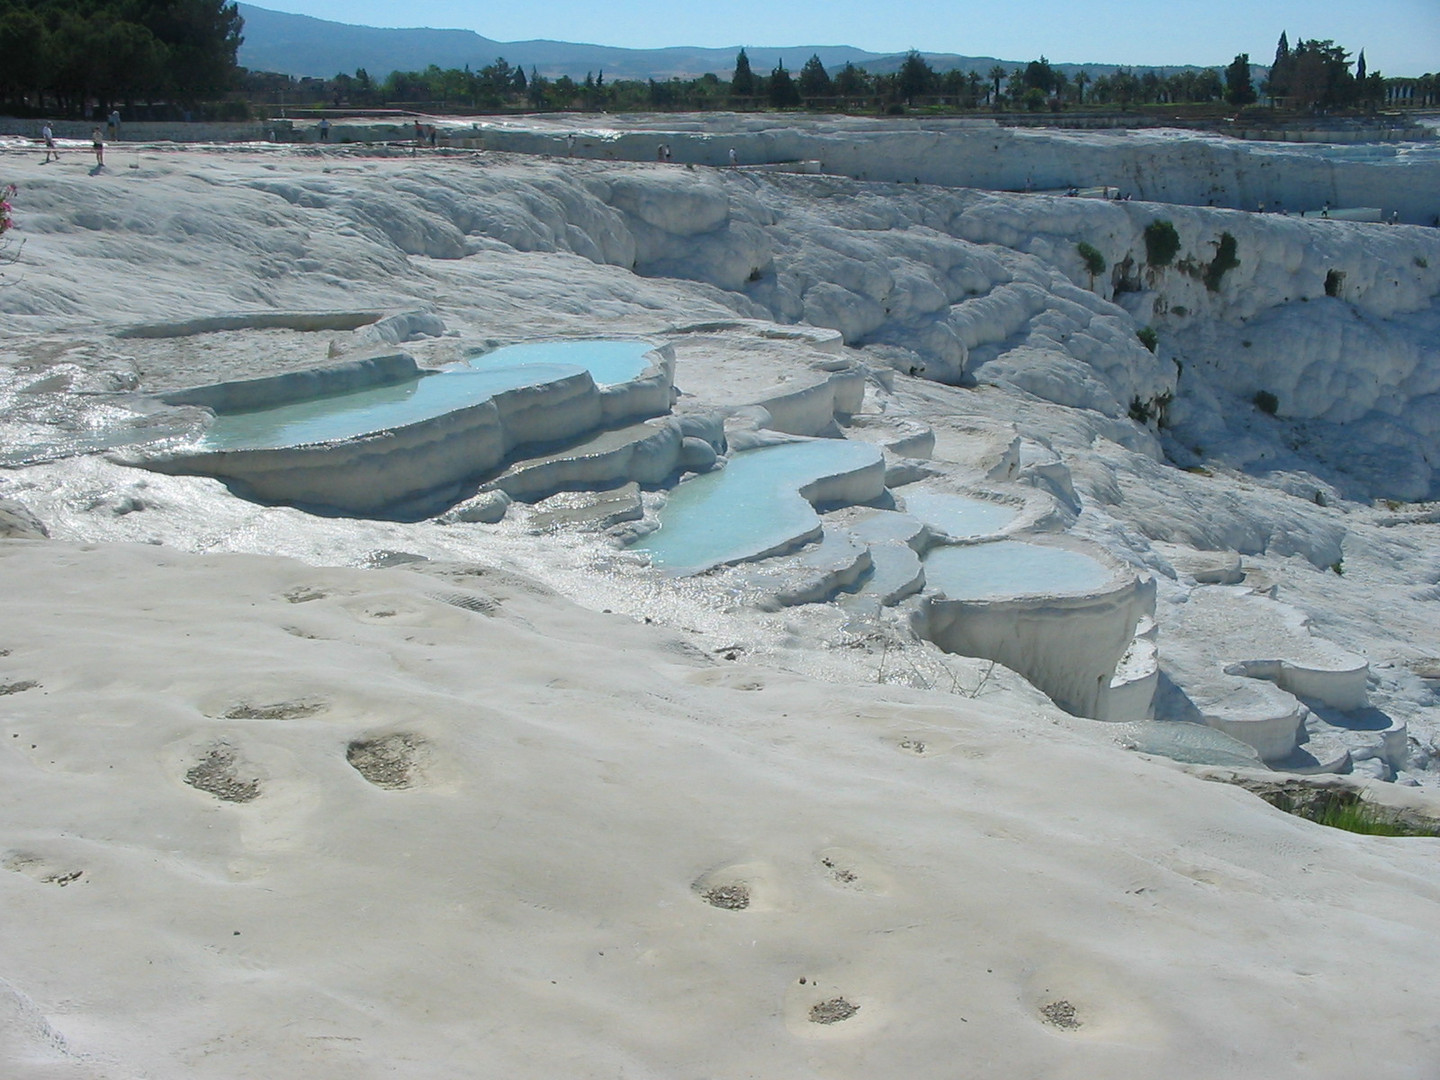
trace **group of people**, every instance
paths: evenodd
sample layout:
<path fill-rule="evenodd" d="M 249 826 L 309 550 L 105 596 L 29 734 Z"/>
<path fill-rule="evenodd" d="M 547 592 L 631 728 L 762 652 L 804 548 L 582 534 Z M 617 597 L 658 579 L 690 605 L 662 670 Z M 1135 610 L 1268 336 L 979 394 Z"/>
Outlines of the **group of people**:
<path fill-rule="evenodd" d="M 42 163 L 48 164 L 53 160 L 58 162 L 60 157 L 53 129 L 47 120 L 42 127 L 41 136 L 45 149 L 45 157 Z M 92 145 L 96 158 L 97 168 L 104 168 L 104 157 L 105 137 L 98 125 L 92 129 Z M 111 139 L 115 138 L 118 133 L 120 124 L 120 116 L 118 111 L 112 111 L 107 122 Z"/>
<path fill-rule="evenodd" d="M 656 161 L 663 163 L 670 163 L 674 160 L 669 143 L 662 143 L 657 148 Z M 737 167 L 739 163 L 738 155 L 736 149 L 732 147 L 728 151 L 728 164 L 732 167 Z M 574 148 L 574 134 L 567 136 L 567 156 L 573 156 Z"/>

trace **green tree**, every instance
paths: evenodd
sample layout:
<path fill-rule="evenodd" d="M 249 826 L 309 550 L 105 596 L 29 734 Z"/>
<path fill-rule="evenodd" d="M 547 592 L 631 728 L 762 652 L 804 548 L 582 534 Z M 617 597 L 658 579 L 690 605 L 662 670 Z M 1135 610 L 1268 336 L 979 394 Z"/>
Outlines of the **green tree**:
<path fill-rule="evenodd" d="M 800 91 L 784 66 L 783 59 L 771 73 L 767 84 L 768 98 L 771 105 L 777 108 L 797 107 L 801 102 Z"/>
<path fill-rule="evenodd" d="M 1156 219 L 1146 226 L 1143 236 L 1147 252 L 1147 264 L 1152 267 L 1160 268 L 1170 265 L 1180 248 L 1180 239 L 1172 222 L 1165 219 Z"/>
<path fill-rule="evenodd" d="M 235 4 L 219 0 L 128 0 L 127 8 L 139 15 L 131 20 L 144 26 L 167 47 L 166 66 L 168 89 L 182 100 L 196 100 L 222 92 L 228 88 L 236 74 L 236 53 L 242 41 L 243 21 Z"/>
<path fill-rule="evenodd" d="M 1226 99 L 1230 104 L 1239 107 L 1251 104 L 1258 99 L 1253 86 L 1248 54 L 1238 54 L 1225 71 Z"/>
<path fill-rule="evenodd" d="M 731 94 L 737 97 L 752 97 L 756 92 L 754 76 L 745 50 L 743 48 L 738 52 L 734 71 L 731 81 Z"/>
<path fill-rule="evenodd" d="M 50 51 L 49 32 L 43 20 L 35 12 L 26 10 L 10 10 L 0 17 L 0 57 L 4 58 L 0 66 L 0 92 L 6 100 L 18 102 L 31 93 L 39 94 L 45 88 L 50 67 L 48 56 Z"/>
<path fill-rule="evenodd" d="M 802 68 L 798 78 L 799 92 L 803 98 L 808 99 L 831 96 L 834 92 L 833 82 L 817 54 L 813 54 Z"/>
<path fill-rule="evenodd" d="M 1271 65 L 1269 75 L 1262 88 L 1271 99 L 1287 97 L 1289 93 L 1292 74 L 1293 58 L 1288 41 L 1287 33 L 1283 30 L 1278 41 L 1274 58 Z"/>
<path fill-rule="evenodd" d="M 1036 88 L 1046 95 L 1050 94 L 1054 88 L 1055 73 L 1049 61 L 1042 55 L 1039 60 L 1029 62 L 1026 67 L 1024 75 L 1024 84 L 1027 89 Z"/>
<path fill-rule="evenodd" d="M 1348 53 L 1332 41 L 1311 39 L 1300 42 L 1291 53 L 1288 72 L 1290 98 L 1293 105 L 1304 108 L 1318 109 L 1347 106 L 1355 102 L 1357 95 L 1356 82 L 1349 69 Z"/>
<path fill-rule="evenodd" d="M 856 97 L 868 94 L 871 88 L 871 81 L 868 72 L 848 62 L 836 76 L 834 82 L 834 87 L 837 94 L 847 97 Z"/>
<path fill-rule="evenodd" d="M 910 102 L 915 98 L 932 92 L 936 79 L 935 73 L 917 50 L 911 49 L 907 54 L 899 70 L 897 80 L 897 88 L 900 95 L 905 101 Z"/>
<path fill-rule="evenodd" d="M 972 70 L 965 76 L 966 94 L 966 104 L 973 109 L 979 104 L 981 88 L 985 83 L 984 78 L 977 72 Z"/>
<path fill-rule="evenodd" d="M 0 92 L 21 105 L 30 99 L 35 109 L 48 109 L 47 98 L 62 110 L 74 113 L 93 100 L 103 107 L 120 100 L 165 98 L 185 103 L 212 97 L 234 86 L 238 71 L 235 61 L 243 24 L 235 4 L 217 0 L 7 0 L 0 8 L 0 57 Z"/>
<path fill-rule="evenodd" d="M 999 65 L 995 65 L 988 71 L 988 78 L 992 85 L 992 101 L 998 104 L 1000 100 L 1001 92 L 1001 82 L 1006 78 L 1008 73 L 1004 67 Z"/>

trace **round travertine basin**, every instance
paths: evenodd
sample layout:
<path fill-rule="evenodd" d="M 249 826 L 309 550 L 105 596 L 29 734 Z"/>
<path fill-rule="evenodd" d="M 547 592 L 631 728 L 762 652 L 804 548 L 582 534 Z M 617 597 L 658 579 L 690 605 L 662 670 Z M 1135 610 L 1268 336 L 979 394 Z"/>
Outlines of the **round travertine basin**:
<path fill-rule="evenodd" d="M 518 367 L 479 371 L 459 367 L 437 372 L 425 372 L 403 382 L 301 400 L 248 411 L 219 413 L 200 444 L 205 450 L 275 449 L 350 439 L 426 421 L 486 401 L 505 391 L 557 381 L 575 373 L 571 366 L 532 364 Z"/>
<path fill-rule="evenodd" d="M 526 343 L 502 347 L 493 351 L 469 357 L 461 366 L 478 371 L 496 371 L 504 369 L 562 364 L 585 368 L 599 386 L 617 385 L 639 378 L 651 364 L 650 354 L 656 346 L 648 342 L 633 340 L 582 340 Z"/>
<path fill-rule="evenodd" d="M 944 492 L 916 491 L 904 495 L 905 511 L 935 530 L 957 539 L 985 536 L 1000 532 L 1019 517 L 1019 508 L 999 501 L 973 498 Z"/>
<path fill-rule="evenodd" d="M 1096 592 L 1114 583 L 1116 572 L 1090 556 L 1069 549 L 1008 540 L 967 546 L 946 546 L 931 550 L 923 560 L 928 588 L 957 600 L 996 599 L 1035 595 L 1055 595 Z"/>
<path fill-rule="evenodd" d="M 652 564 L 676 575 L 699 573 L 718 566 L 751 560 L 782 552 L 817 536 L 822 528 L 811 503 L 849 503 L 867 501 L 883 492 L 884 464 L 882 452 L 869 444 L 823 439 L 758 448 L 734 455 L 724 469 L 697 477 L 678 486 L 659 515 L 660 527 L 634 546 L 650 554 Z"/>
<path fill-rule="evenodd" d="M 1092 556 L 1075 544 L 998 541 L 970 546 L 937 548 L 925 557 L 926 586 L 931 592 L 916 613 L 916 630 L 948 652 L 994 660 L 1021 674 L 1069 713 L 1102 719 L 1113 714 L 1109 701 L 1117 667 L 1130 646 L 1139 620 L 1154 613 L 1154 581 L 1140 577 L 1096 550 Z"/>

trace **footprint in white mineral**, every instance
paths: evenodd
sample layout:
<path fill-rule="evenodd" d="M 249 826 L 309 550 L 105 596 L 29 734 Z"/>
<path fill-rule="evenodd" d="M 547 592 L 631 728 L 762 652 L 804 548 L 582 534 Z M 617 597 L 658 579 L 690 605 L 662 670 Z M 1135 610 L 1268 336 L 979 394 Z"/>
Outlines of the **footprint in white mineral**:
<path fill-rule="evenodd" d="M 236 750 L 230 744 L 222 742 L 214 745 L 206 752 L 205 756 L 187 771 L 184 778 L 187 784 L 225 802 L 242 803 L 256 799 L 261 794 L 261 781 L 258 777 L 245 775 L 252 770 L 243 769 Z"/>
<path fill-rule="evenodd" d="M 315 700 L 298 699 L 258 705 L 247 702 L 239 702 L 223 713 L 223 718 L 233 720 L 289 720 L 307 717 L 326 711 L 329 707 L 327 702 Z"/>
<path fill-rule="evenodd" d="M 366 780 L 377 787 L 388 790 L 402 790 L 416 786 L 424 771 L 424 766 L 431 755 L 430 744 L 420 736 L 407 732 L 396 732 L 354 740 L 348 744 L 346 753 L 347 761 Z"/>
<path fill-rule="evenodd" d="M 70 865 L 55 862 L 33 852 L 10 851 L 0 861 L 0 866 L 7 870 L 23 874 L 42 884 L 47 884 L 64 887 L 82 879 L 85 870 Z"/>

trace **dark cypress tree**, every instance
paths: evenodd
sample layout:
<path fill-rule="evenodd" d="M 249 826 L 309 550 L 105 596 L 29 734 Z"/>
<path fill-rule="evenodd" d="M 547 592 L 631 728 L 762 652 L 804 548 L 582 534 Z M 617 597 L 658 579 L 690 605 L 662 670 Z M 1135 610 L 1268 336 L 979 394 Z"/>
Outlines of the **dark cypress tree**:
<path fill-rule="evenodd" d="M 1248 53 L 1236 56 L 1232 62 L 1225 70 L 1226 100 L 1232 105 L 1240 107 L 1254 103 L 1257 98 L 1252 82 Z"/>
<path fill-rule="evenodd" d="M 1286 32 L 1281 32 L 1266 88 L 1271 97 L 1284 96 L 1289 93 L 1294 59 L 1290 49 Z"/>
<path fill-rule="evenodd" d="M 738 97 L 746 97 L 753 96 L 755 92 L 755 81 L 746 52 L 743 47 L 738 53 L 734 72 L 731 82 L 731 94 Z"/>

